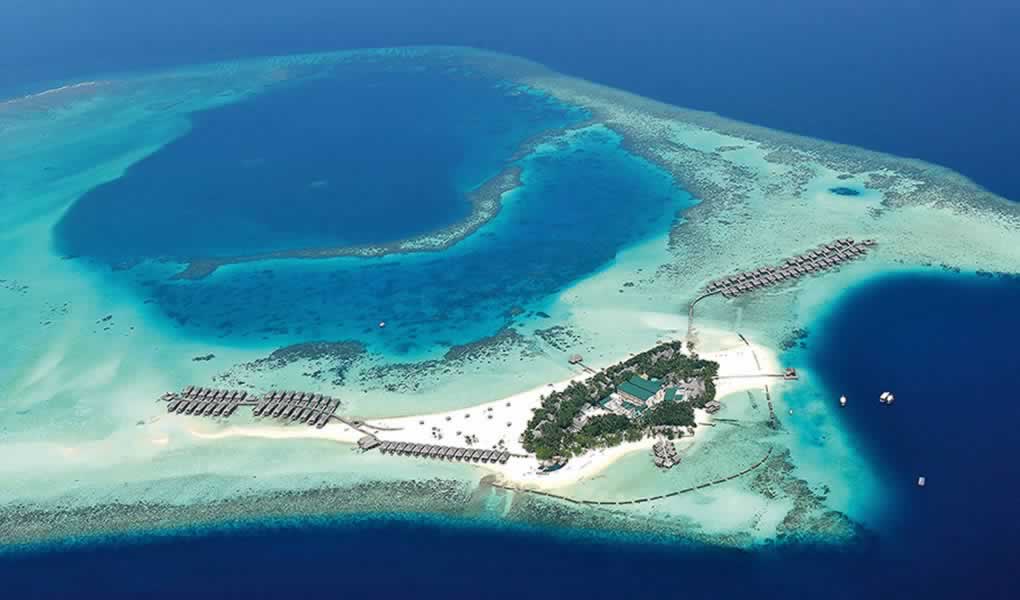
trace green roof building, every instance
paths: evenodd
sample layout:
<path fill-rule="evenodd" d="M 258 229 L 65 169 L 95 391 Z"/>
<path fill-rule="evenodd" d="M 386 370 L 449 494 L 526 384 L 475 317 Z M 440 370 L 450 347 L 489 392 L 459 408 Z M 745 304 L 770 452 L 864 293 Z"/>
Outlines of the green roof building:
<path fill-rule="evenodd" d="M 626 399 L 632 399 L 644 404 L 661 389 L 661 384 L 657 383 L 636 375 L 617 386 L 617 391 Z"/>
<path fill-rule="evenodd" d="M 683 398 L 683 394 L 680 394 L 678 389 L 674 387 L 671 387 L 666 389 L 664 396 L 664 401 L 670 402 L 671 401 L 682 401 L 684 397 Z"/>

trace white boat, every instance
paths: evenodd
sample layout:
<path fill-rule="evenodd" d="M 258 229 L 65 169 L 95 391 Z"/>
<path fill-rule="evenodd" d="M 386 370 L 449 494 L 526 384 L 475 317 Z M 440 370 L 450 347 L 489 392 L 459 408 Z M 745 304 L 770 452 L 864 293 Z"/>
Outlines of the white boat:
<path fill-rule="evenodd" d="M 890 393 L 887 398 L 886 400 L 886 404 L 890 405 L 894 402 L 895 398 L 894 394 Z"/>
<path fill-rule="evenodd" d="M 879 397 L 880 402 L 884 404 L 886 403 L 888 399 L 891 395 L 889 392 L 883 392 Z"/>
<path fill-rule="evenodd" d="M 920 476 L 917 481 L 917 485 L 920 487 L 924 487 L 926 484 L 926 477 L 922 476 Z"/>
<path fill-rule="evenodd" d="M 845 395 L 842 395 L 839 400 L 840 404 L 841 407 L 845 407 L 847 402 L 847 399 Z"/>

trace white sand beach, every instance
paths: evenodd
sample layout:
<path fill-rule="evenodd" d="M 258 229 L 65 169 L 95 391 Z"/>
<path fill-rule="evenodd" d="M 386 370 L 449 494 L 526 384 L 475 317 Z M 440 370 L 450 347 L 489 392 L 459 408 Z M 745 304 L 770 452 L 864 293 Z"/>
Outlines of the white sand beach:
<path fill-rule="evenodd" d="M 513 455 L 506 464 L 478 464 L 478 468 L 499 474 L 504 484 L 540 489 L 551 489 L 571 485 L 598 474 L 620 458 L 630 453 L 649 449 L 657 439 L 653 437 L 591 452 L 571 460 L 563 468 L 550 472 L 540 472 L 539 462 L 522 447 L 520 438 L 535 409 L 540 406 L 542 397 L 550 392 L 563 389 L 572 382 L 587 379 L 592 374 L 585 374 L 522 392 L 506 398 L 464 409 L 420 415 L 366 421 L 359 429 L 334 421 L 320 430 L 299 425 L 235 425 L 219 428 L 214 424 L 172 415 L 168 418 L 189 419 L 188 430 L 199 439 L 217 439 L 241 436 L 270 439 L 323 439 L 350 444 L 356 443 L 368 430 L 381 441 L 433 444 L 468 447 L 467 436 L 474 436 L 470 448 L 493 449 L 501 446 Z M 784 379 L 774 376 L 782 371 L 773 352 L 762 346 L 741 342 L 732 348 L 704 354 L 703 357 L 718 362 L 720 366 L 716 397 L 721 399 L 738 392 L 755 389 Z M 698 427 L 694 435 L 676 441 L 681 452 L 696 443 L 704 427 Z M 712 416 L 699 409 L 695 411 L 695 422 L 708 424 Z"/>

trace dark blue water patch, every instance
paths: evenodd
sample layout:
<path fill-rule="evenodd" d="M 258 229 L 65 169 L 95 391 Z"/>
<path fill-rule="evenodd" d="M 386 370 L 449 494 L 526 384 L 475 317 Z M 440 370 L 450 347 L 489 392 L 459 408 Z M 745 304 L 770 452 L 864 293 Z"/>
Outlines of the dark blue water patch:
<path fill-rule="evenodd" d="M 150 597 L 154 598 L 329 597 L 337 595 L 380 598 L 531 598 L 541 589 L 543 596 L 562 598 L 611 598 L 664 595 L 664 590 L 684 589 L 683 597 L 735 597 L 739 593 L 780 597 L 823 589 L 827 598 L 853 598 L 857 589 L 824 586 L 850 582 L 843 559 L 866 560 L 866 547 L 836 549 L 795 545 L 752 552 L 685 544 L 669 546 L 522 528 L 451 526 L 432 520 L 381 519 L 298 527 L 252 527 L 202 535 L 93 543 L 66 550 L 45 550 L 0 556 L 0 574 L 11 597 L 61 598 L 102 592 L 104 598 Z M 857 573 L 859 580 L 875 582 L 868 573 Z M 897 592 L 896 581 L 884 587 Z"/>
<path fill-rule="evenodd" d="M 506 323 L 508 310 L 540 301 L 609 262 L 620 249 L 656 233 L 665 233 L 678 211 L 693 204 L 691 197 L 675 186 L 668 174 L 622 149 L 616 136 L 604 130 L 593 130 L 579 136 L 575 142 L 524 161 L 524 185 L 506 204 L 495 220 L 462 243 L 442 252 L 405 255 L 385 260 L 289 261 L 222 269 L 207 280 L 167 282 L 164 278 L 140 282 L 142 292 L 192 336 L 274 341 L 283 344 L 298 339 L 357 339 L 382 345 L 392 352 L 406 353 L 440 340 L 458 344 L 492 334 Z M 135 272 L 113 274 L 131 279 Z M 380 320 L 387 323 L 385 330 L 375 326 Z"/>
<path fill-rule="evenodd" d="M 265 251 L 385 243 L 437 230 L 465 218 L 471 209 L 465 193 L 499 171 L 525 140 L 549 128 L 560 127 L 584 118 L 584 112 L 489 77 L 409 58 L 340 66 L 329 77 L 292 83 L 245 101 L 193 114 L 191 131 L 130 168 L 124 176 L 90 191 L 67 212 L 57 229 L 62 252 L 117 263 L 160 257 L 185 258 L 255 254 Z"/>
<path fill-rule="evenodd" d="M 925 273 L 885 277 L 853 289 L 822 321 L 811 327 L 807 358 L 834 398 L 844 393 L 850 401 L 838 414 L 881 472 L 890 496 L 884 500 L 890 507 L 884 534 L 887 555 L 901 566 L 889 575 L 895 578 L 914 577 L 941 583 L 948 590 L 964 592 L 966 581 L 977 587 L 967 594 L 999 596 L 1017 584 L 1014 542 L 1020 535 L 1020 520 L 1016 515 L 1016 498 L 1020 497 L 1020 436 L 1016 435 L 1020 416 L 1017 340 L 1020 336 L 1020 279 Z M 891 407 L 878 402 L 882 391 L 892 391 L 897 399 Z M 927 478 L 924 489 L 916 485 L 919 476 Z"/>
<path fill-rule="evenodd" d="M 859 190 L 848 187 L 841 186 L 837 187 L 829 188 L 829 192 L 841 196 L 858 196 L 862 194 Z"/>

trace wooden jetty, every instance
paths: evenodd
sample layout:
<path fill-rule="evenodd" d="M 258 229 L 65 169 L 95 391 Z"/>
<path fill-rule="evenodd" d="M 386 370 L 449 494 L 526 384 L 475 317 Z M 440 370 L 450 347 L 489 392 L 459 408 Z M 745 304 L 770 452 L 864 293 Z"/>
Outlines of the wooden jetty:
<path fill-rule="evenodd" d="M 800 278 L 808 275 L 825 271 L 865 255 L 877 242 L 871 239 L 860 241 L 856 241 L 851 238 L 842 238 L 831 243 L 822 245 L 818 248 L 787 259 L 779 266 L 767 266 L 729 276 L 711 282 L 706 289 L 706 293 L 698 299 L 718 293 L 727 298 L 732 298 L 740 295 Z"/>
<path fill-rule="evenodd" d="M 285 391 L 273 391 L 259 397 L 242 390 L 233 390 L 209 388 L 197 386 L 187 386 L 181 392 L 164 394 L 160 399 L 167 403 L 167 411 L 171 413 L 213 417 L 230 417 L 239 406 L 252 406 L 254 416 L 272 418 L 301 423 L 321 428 L 333 417 L 341 402 L 331 397 L 316 393 Z"/>
<path fill-rule="evenodd" d="M 510 452 L 503 450 L 491 450 L 448 446 L 428 444 L 421 444 L 393 441 L 380 441 L 376 439 L 374 444 L 369 447 L 370 441 L 366 439 L 364 447 L 359 440 L 359 446 L 366 450 L 376 447 L 383 455 L 393 455 L 479 463 L 497 463 L 504 464 L 513 456 Z"/>

